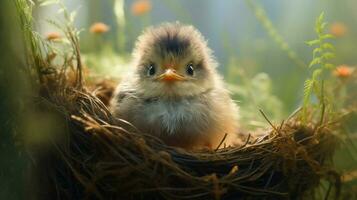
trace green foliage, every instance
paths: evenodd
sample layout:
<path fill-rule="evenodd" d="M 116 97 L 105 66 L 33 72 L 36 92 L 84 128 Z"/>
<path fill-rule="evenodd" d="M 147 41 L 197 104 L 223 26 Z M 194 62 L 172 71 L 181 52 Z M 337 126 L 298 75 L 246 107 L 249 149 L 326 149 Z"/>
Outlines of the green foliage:
<path fill-rule="evenodd" d="M 94 76 L 93 78 L 97 78 L 98 76 L 107 77 L 109 76 L 111 78 L 120 79 L 126 75 L 130 69 L 131 64 L 130 63 L 130 58 L 125 56 L 119 55 L 115 52 L 111 46 L 107 45 L 108 46 L 103 46 L 103 47 L 100 52 L 92 53 L 86 53 L 82 54 L 84 60 L 86 65 L 89 69 L 90 67 L 91 72 L 95 72 L 92 74 L 88 74 Z M 89 77 L 85 77 L 87 78 L 91 78 L 93 77 L 91 76 Z"/>
<path fill-rule="evenodd" d="M 23 35 L 23 42 L 25 49 L 26 67 L 27 65 L 26 71 L 29 76 L 37 76 L 47 66 L 41 58 L 44 54 L 44 49 L 47 49 L 47 45 L 37 33 L 37 32 L 33 31 L 34 29 L 32 13 L 33 12 L 34 2 L 30 0 L 17 0 L 13 3 L 15 3 L 16 10 L 18 14 L 18 20 L 20 23 L 21 30 Z M 40 76 L 39 78 L 40 82 L 42 80 Z"/>
<path fill-rule="evenodd" d="M 238 87 L 234 84 L 227 85 L 233 93 L 235 99 L 239 99 L 240 113 L 240 123 L 243 127 L 242 128 L 249 130 L 254 130 L 258 128 L 262 128 L 266 127 L 266 121 L 258 111 L 260 109 L 264 111 L 269 118 L 279 121 L 283 119 L 283 116 L 287 113 L 284 113 L 284 108 L 283 104 L 279 98 L 273 94 L 272 89 L 272 82 L 268 74 L 264 73 L 259 73 L 250 79 L 243 71 L 238 71 L 239 75 L 238 79 L 242 80 Z"/>
<path fill-rule="evenodd" d="M 272 22 L 268 17 L 265 11 L 260 5 L 256 3 L 251 0 L 246 0 L 247 4 L 253 11 L 256 17 L 268 34 L 273 41 L 279 46 L 281 50 L 285 52 L 290 59 L 298 66 L 301 67 L 305 67 L 306 65 L 304 62 L 297 54 L 289 45 L 279 33 L 275 27 L 274 26 Z"/>
<path fill-rule="evenodd" d="M 45 6 L 49 5 L 61 3 L 60 2 L 59 0 L 40 0 L 38 1 L 40 4 L 40 6 Z"/>
<path fill-rule="evenodd" d="M 69 31 L 70 32 L 75 36 L 78 38 L 81 31 L 76 29 L 74 25 L 74 21 L 77 15 L 77 11 L 76 10 L 71 12 L 69 12 L 65 6 L 62 1 L 58 0 L 39 0 L 39 6 L 44 7 L 44 6 L 57 5 L 61 8 L 59 8 L 57 14 L 63 14 L 64 20 L 64 21 L 55 20 L 51 19 L 52 20 L 47 20 L 48 22 L 64 32 L 64 34 L 68 35 Z"/>
<path fill-rule="evenodd" d="M 26 55 L 24 56 L 27 60 L 26 67 L 27 65 L 27 73 L 31 76 L 30 80 L 38 80 L 33 76 L 38 76 L 39 83 L 44 81 L 43 75 L 53 74 L 60 71 L 63 72 L 63 67 L 72 67 L 76 66 L 81 72 L 81 59 L 79 45 L 79 37 L 80 31 L 75 28 L 73 23 L 77 12 L 68 12 L 63 3 L 59 0 L 39 0 L 36 4 L 30 0 L 16 0 L 15 3 L 24 39 L 23 43 L 24 43 Z M 36 32 L 34 27 L 35 21 L 32 15 L 35 6 L 48 6 L 55 4 L 60 6 L 58 13 L 63 15 L 64 21 L 54 20 L 48 20 L 48 22 L 63 32 L 66 38 L 61 38 L 61 42 L 57 43 L 46 40 L 37 32 Z M 81 85 L 82 81 L 81 73 L 76 74 L 77 83 Z"/>
<path fill-rule="evenodd" d="M 323 114 L 326 107 L 325 96 L 324 97 L 325 91 L 323 87 L 324 81 L 325 79 L 323 75 L 326 72 L 331 72 L 335 67 L 335 65 L 331 63 L 331 59 L 335 58 L 335 48 L 333 44 L 329 43 L 329 39 L 335 38 L 330 34 L 324 32 L 327 24 L 324 20 L 324 13 L 321 13 L 316 22 L 315 31 L 317 35 L 317 39 L 306 42 L 309 46 L 315 47 L 312 52 L 313 56 L 312 60 L 309 65 L 309 68 L 314 68 L 311 77 L 305 81 L 304 88 L 303 107 L 302 118 L 305 123 L 308 113 L 308 108 L 311 107 L 311 99 L 313 95 L 318 99 L 318 106 L 321 107 Z M 323 116 L 320 117 L 323 118 Z"/>
<path fill-rule="evenodd" d="M 127 20 L 126 22 L 125 11 L 124 7 L 125 1 L 123 0 L 114 0 L 114 5 L 113 7 L 117 25 L 118 27 L 118 35 L 117 33 L 118 41 L 118 45 L 119 51 L 121 54 L 125 54 L 125 49 L 126 43 L 127 38 L 125 32 L 126 26 Z"/>

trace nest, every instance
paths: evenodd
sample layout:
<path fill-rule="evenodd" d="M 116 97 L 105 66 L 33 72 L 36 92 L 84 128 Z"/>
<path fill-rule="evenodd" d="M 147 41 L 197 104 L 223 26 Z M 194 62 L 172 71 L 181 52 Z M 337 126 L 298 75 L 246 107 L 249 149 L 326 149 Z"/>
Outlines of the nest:
<path fill-rule="evenodd" d="M 195 199 L 290 199 L 313 198 L 315 190 L 321 185 L 323 179 L 328 187 L 325 196 L 338 195 L 340 186 L 339 176 L 333 169 L 330 161 L 337 144 L 328 124 L 319 125 L 313 124 L 304 125 L 293 117 L 277 126 L 271 123 L 271 130 L 259 137 L 248 137 L 244 145 L 213 150 L 205 150 L 193 152 L 165 145 L 159 138 L 139 132 L 129 124 L 112 116 L 105 105 L 97 96 L 108 99 L 107 94 L 111 95 L 110 88 L 105 87 L 105 93 L 95 95 L 87 90 L 78 80 L 73 84 L 61 84 L 67 73 L 64 73 L 43 79 L 39 97 L 35 99 L 37 109 L 42 113 L 54 113 L 64 124 L 61 134 L 57 136 L 45 145 L 40 145 L 31 149 L 36 162 L 33 167 L 33 177 L 36 182 L 37 198 L 42 199 Z"/>

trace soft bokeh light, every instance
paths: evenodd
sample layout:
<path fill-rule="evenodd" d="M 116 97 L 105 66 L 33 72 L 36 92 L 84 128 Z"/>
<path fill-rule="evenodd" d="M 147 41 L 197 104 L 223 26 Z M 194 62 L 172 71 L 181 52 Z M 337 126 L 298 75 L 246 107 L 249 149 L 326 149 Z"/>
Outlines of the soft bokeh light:
<path fill-rule="evenodd" d="M 344 23 L 340 22 L 335 22 L 330 25 L 330 30 L 331 34 L 335 36 L 336 37 L 341 37 L 346 35 L 348 29 L 346 25 Z"/>
<path fill-rule="evenodd" d="M 341 65 L 339 66 L 338 66 L 334 72 L 334 75 L 340 78 L 347 78 L 351 76 L 354 70 L 355 69 L 346 65 Z"/>
<path fill-rule="evenodd" d="M 111 28 L 107 25 L 103 23 L 99 22 L 96 23 L 95 23 L 90 27 L 89 31 L 94 34 L 102 34 L 108 32 L 110 29 Z"/>
<path fill-rule="evenodd" d="M 46 34 L 46 39 L 49 41 L 57 41 L 61 39 L 62 37 L 62 35 L 60 33 L 56 32 L 50 32 Z"/>
<path fill-rule="evenodd" d="M 151 10 L 151 4 L 150 0 L 137 0 L 134 2 L 133 3 L 131 7 L 131 11 L 133 15 L 138 16 L 143 15 L 147 13 Z"/>

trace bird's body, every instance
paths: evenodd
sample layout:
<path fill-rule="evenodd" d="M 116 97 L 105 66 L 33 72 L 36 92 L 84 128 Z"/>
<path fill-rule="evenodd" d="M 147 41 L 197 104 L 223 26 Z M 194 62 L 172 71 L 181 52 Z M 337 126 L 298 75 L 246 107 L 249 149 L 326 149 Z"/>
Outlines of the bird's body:
<path fill-rule="evenodd" d="M 237 132 L 238 109 L 230 97 L 228 91 L 224 88 L 222 79 L 215 70 L 216 64 L 201 34 L 191 26 L 184 26 L 176 23 L 174 24 L 166 24 L 147 30 L 139 39 L 134 54 L 134 63 L 135 67 L 132 73 L 124 79 L 118 87 L 111 104 L 111 108 L 115 116 L 129 122 L 143 132 L 158 136 L 169 145 L 177 146 L 189 149 L 207 147 L 215 148 L 222 140 L 225 134 L 229 134 L 224 143 L 231 144 Z"/>

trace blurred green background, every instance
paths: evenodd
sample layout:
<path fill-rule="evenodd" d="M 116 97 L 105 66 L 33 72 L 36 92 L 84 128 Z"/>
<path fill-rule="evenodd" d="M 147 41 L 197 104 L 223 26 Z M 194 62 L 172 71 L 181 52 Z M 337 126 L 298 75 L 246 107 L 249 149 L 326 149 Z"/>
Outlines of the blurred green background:
<path fill-rule="evenodd" d="M 312 60 L 312 48 L 307 46 L 304 42 L 316 38 L 314 28 L 315 20 L 323 10 L 329 23 L 328 31 L 337 37 L 333 42 L 336 48 L 335 66 L 346 66 L 353 70 L 357 64 L 357 0 L 297 0 L 293 1 L 279 0 L 265 0 L 247 1 L 228 0 L 222 1 L 212 0 L 63 0 L 68 10 L 76 12 L 75 25 L 80 30 L 81 48 L 85 64 L 90 70 L 88 79 L 94 79 L 99 76 L 120 79 L 130 68 L 130 54 L 136 39 L 147 26 L 157 25 L 163 22 L 179 21 L 186 24 L 192 24 L 205 36 L 219 63 L 219 72 L 223 75 L 234 98 L 241 107 L 241 120 L 244 128 L 253 129 L 267 126 L 266 120 L 257 111 L 262 108 L 269 118 L 278 123 L 301 105 L 304 81 L 310 74 L 307 64 Z M 22 94 L 13 94 L 6 86 L 15 84 L 16 90 L 23 91 L 24 83 L 17 77 L 5 74 L 4 70 L 10 74 L 12 68 L 22 64 L 20 41 L 16 40 L 17 26 L 15 12 L 9 0 L 4 0 L 1 9 L 1 39 L 3 62 L 0 74 L 8 79 L 2 79 L 2 119 L 1 133 L 14 132 L 8 123 L 8 114 L 20 106 L 9 107 L 8 102 L 20 98 Z M 0 199 L 17 196 L 13 193 L 21 188 L 21 184 L 10 184 L 17 181 L 21 183 L 13 174 L 22 174 L 25 167 L 24 161 L 12 147 L 11 136 L 6 140 L 1 140 L 2 146 L 7 151 L 1 151 L 0 170 Z M 347 186 L 357 190 L 356 172 L 357 168 L 356 137 L 356 115 L 350 118 L 347 124 L 350 139 L 343 142 L 335 160 L 337 165 L 342 172 L 354 172 L 354 179 L 347 182 Z M 63 37 L 62 33 L 46 20 L 61 20 L 58 5 L 49 5 L 35 8 L 36 27 L 43 38 L 50 40 Z M 353 84 L 350 96 L 352 107 L 356 105 L 355 75 L 349 83 Z M 17 172 L 8 173 L 7 165 L 20 166 Z M 11 55 L 6 55 L 10 48 Z"/>
<path fill-rule="evenodd" d="M 93 0 L 66 0 L 65 4 L 69 9 L 77 11 L 76 25 L 79 29 L 83 29 L 81 36 L 82 51 L 85 55 L 86 64 L 97 72 L 108 75 L 120 77 L 126 72 L 129 67 L 130 54 L 136 39 L 147 26 L 176 21 L 193 25 L 201 31 L 208 41 L 220 65 L 219 70 L 228 82 L 237 86 L 247 84 L 244 79 L 251 80 L 257 80 L 257 84 L 251 86 L 252 95 L 257 96 L 254 91 L 265 92 L 277 98 L 258 99 L 248 104 L 255 103 L 254 108 L 261 107 L 274 119 L 280 120 L 299 106 L 301 102 L 303 83 L 309 73 L 306 66 L 311 60 L 311 49 L 304 42 L 315 38 L 314 27 L 315 19 L 323 10 L 326 14 L 326 18 L 330 25 L 330 29 L 338 35 L 335 43 L 337 50 L 337 57 L 334 64 L 354 66 L 357 62 L 355 54 L 357 48 L 356 39 L 357 2 L 353 0 L 343 0 L 339 1 L 327 0 L 312 1 L 308 0 L 290 1 L 279 0 L 259 1 L 242 1 L 228 0 L 224 1 L 206 0 L 107 0 L 103 1 Z M 45 22 L 46 19 L 56 18 L 58 7 L 52 6 L 38 9 L 37 16 L 39 23 L 38 28 L 43 35 L 57 31 L 54 26 Z M 103 23 L 109 27 L 108 32 L 100 33 L 92 33 L 90 27 L 97 22 Z M 264 26 L 264 20 L 271 20 L 274 31 Z M 237 95 L 237 99 L 243 105 L 249 103 Z M 233 88 L 239 93 L 248 93 L 238 88 Z M 260 17 L 262 12 L 267 18 Z M 266 73 L 254 78 L 259 73 Z M 261 85 L 259 81 L 265 81 Z"/>

